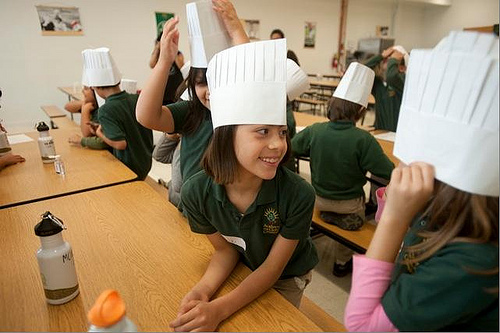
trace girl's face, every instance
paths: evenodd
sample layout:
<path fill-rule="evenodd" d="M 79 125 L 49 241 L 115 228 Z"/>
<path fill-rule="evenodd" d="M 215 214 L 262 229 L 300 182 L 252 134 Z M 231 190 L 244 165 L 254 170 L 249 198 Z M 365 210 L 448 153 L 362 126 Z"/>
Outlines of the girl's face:
<path fill-rule="evenodd" d="M 210 109 L 210 103 L 209 96 L 210 94 L 208 90 L 208 85 L 205 83 L 201 83 L 201 82 L 195 84 L 195 91 L 198 98 L 203 105 L 208 109 Z"/>
<path fill-rule="evenodd" d="M 287 130 L 287 126 L 271 125 L 238 125 L 235 132 L 234 143 L 235 154 L 238 162 L 238 175 L 240 179 L 245 175 L 262 179 L 270 179 L 274 178 L 278 167 L 287 150 L 287 145 L 286 140 Z"/>

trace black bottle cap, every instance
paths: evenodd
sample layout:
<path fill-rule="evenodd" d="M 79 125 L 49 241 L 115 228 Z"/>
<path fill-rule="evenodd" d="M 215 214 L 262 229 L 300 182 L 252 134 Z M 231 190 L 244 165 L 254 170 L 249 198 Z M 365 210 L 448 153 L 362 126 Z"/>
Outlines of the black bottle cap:
<path fill-rule="evenodd" d="M 43 121 L 38 123 L 36 129 L 40 132 L 45 131 L 49 131 L 49 129 L 48 125 L 44 122 Z"/>
<path fill-rule="evenodd" d="M 48 211 L 41 215 L 42 219 L 34 228 L 35 232 L 37 236 L 43 237 L 55 235 L 65 229 L 66 229 L 62 221 L 53 215 Z"/>

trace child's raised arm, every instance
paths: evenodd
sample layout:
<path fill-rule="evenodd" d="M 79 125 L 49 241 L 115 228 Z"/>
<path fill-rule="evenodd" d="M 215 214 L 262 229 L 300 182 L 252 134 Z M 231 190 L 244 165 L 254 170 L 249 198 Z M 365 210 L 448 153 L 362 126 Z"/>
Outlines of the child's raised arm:
<path fill-rule="evenodd" d="M 366 254 L 368 258 L 389 262 L 394 262 L 403 239 L 413 218 L 426 204 L 433 193 L 434 183 L 434 167 L 425 163 L 417 162 L 407 166 L 401 166 L 393 170 L 390 182 L 390 186 L 387 190 L 387 200 L 381 218 Z"/>
<path fill-rule="evenodd" d="M 136 108 L 136 117 L 139 123 L 148 128 L 170 133 L 174 131 L 174 124 L 172 116 L 168 108 L 162 106 L 164 92 L 168 79 L 170 69 L 177 55 L 178 48 L 179 34 L 177 27 L 179 20 L 177 16 L 167 21 L 164 27 L 160 43 L 160 54 L 159 59 L 156 65 L 153 69 L 151 75 L 139 97 Z"/>

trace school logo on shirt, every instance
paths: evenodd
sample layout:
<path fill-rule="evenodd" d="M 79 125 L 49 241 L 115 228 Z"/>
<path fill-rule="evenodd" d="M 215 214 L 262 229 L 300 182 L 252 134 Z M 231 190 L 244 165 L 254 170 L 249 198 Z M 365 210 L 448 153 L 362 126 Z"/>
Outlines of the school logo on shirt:
<path fill-rule="evenodd" d="M 264 213 L 264 217 L 266 218 L 266 221 L 263 226 L 263 233 L 276 234 L 278 233 L 280 229 L 280 225 L 279 216 L 277 210 L 271 207 L 271 208 L 266 209 Z"/>

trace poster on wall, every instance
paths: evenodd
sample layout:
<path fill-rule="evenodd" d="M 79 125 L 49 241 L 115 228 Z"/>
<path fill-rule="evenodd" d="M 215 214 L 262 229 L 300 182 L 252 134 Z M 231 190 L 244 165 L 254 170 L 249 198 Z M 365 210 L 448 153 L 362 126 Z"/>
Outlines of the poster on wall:
<path fill-rule="evenodd" d="M 379 37 L 385 37 L 389 36 L 389 27 L 387 26 L 376 26 L 376 36 Z"/>
<path fill-rule="evenodd" d="M 83 35 L 83 30 L 80 19 L 79 9 L 75 7 L 47 6 L 40 5 L 36 7 L 40 22 L 42 34 L 44 36 L 79 36 Z"/>
<path fill-rule="evenodd" d="M 305 22 L 305 27 L 304 33 L 305 31 L 304 47 L 307 48 L 313 48 L 315 47 L 316 29 L 316 22 Z"/>
<path fill-rule="evenodd" d="M 171 18 L 175 16 L 175 14 L 173 13 L 155 12 L 156 22 L 157 35 L 158 37 L 163 30 L 164 24 Z"/>

